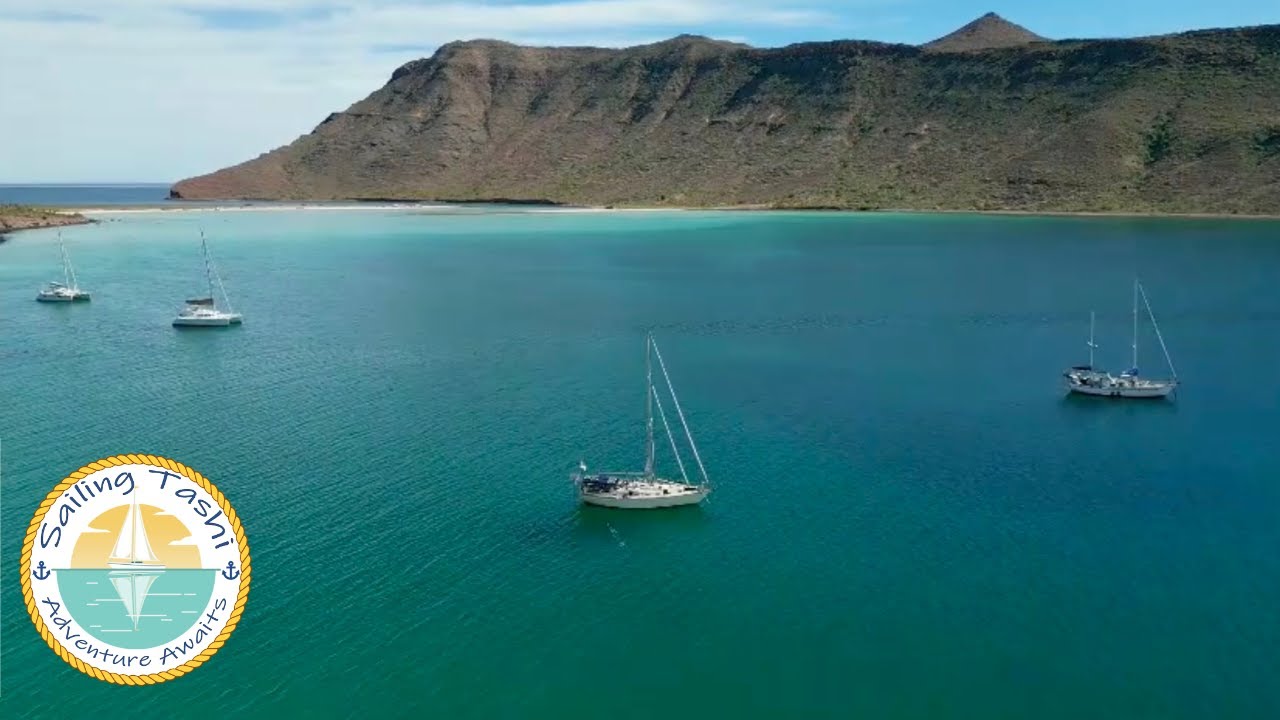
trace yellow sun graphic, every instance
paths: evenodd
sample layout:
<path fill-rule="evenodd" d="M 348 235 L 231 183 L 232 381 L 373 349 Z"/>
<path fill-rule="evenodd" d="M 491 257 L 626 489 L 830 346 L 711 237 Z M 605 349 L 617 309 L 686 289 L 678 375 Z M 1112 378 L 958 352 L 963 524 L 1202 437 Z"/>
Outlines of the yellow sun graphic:
<path fill-rule="evenodd" d="M 202 568 L 199 548 L 190 541 L 190 531 L 178 518 L 163 512 L 158 507 L 142 504 L 140 508 L 146 536 L 158 562 L 169 568 Z M 109 556 L 115 544 L 131 506 L 126 504 L 105 511 L 89 523 L 89 528 L 78 538 L 73 551 L 71 568 L 106 568 Z"/>

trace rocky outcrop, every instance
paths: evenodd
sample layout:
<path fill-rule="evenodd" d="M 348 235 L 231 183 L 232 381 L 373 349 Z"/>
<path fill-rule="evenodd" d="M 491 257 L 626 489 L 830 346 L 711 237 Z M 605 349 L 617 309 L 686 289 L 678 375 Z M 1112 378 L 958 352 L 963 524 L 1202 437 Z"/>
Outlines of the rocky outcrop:
<path fill-rule="evenodd" d="M 0 242 L 4 239 L 6 233 L 19 230 L 53 227 L 90 223 L 94 221 L 76 213 L 13 205 L 0 205 Z"/>

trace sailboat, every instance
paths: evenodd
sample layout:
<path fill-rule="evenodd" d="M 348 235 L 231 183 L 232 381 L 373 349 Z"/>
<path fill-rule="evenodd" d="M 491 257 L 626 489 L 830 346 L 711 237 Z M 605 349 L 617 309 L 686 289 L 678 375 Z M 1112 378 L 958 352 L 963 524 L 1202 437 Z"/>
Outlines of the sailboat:
<path fill-rule="evenodd" d="M 697 504 L 710 493 L 711 484 L 699 455 L 659 350 L 651 334 L 646 338 L 646 453 L 645 466 L 643 472 L 608 472 L 589 474 L 585 461 L 579 462 L 578 471 L 570 477 L 579 491 L 580 500 L 588 504 L 615 508 L 636 509 L 649 509 Z M 699 471 L 701 480 L 695 483 L 690 481 L 652 377 L 652 358 L 656 358 Z M 663 479 L 655 471 L 654 406 L 668 438 L 683 481 Z"/>
<path fill-rule="evenodd" d="M 1068 391 L 1085 395 L 1125 398 L 1163 398 L 1174 392 L 1179 384 L 1171 359 L 1142 284 L 1134 279 L 1132 362 L 1131 368 L 1117 376 L 1095 366 L 1094 354 L 1097 347 L 1094 337 L 1094 316 L 1091 312 L 1089 349 L 1090 360 L 1088 365 L 1072 367 L 1063 373 Z M 1139 298 L 1144 305 L 1169 367 L 1170 377 L 1166 379 L 1153 379 L 1142 377 L 1138 369 L 1138 332 Z"/>
<path fill-rule="evenodd" d="M 61 232 L 59 232 L 57 238 L 64 271 L 64 282 L 50 282 L 38 292 L 36 300 L 42 302 L 67 302 L 90 301 L 90 293 L 79 288 L 75 274 L 64 245 Z"/>
<path fill-rule="evenodd" d="M 108 566 L 114 570 L 146 571 L 163 570 L 165 566 L 159 562 L 149 542 L 136 491 L 132 493 L 133 499 L 123 522 L 115 543 L 108 557 Z"/>
<path fill-rule="evenodd" d="M 241 323 L 242 315 L 231 310 L 229 299 L 221 280 L 210 258 L 204 233 L 201 230 L 201 245 L 204 261 L 208 292 L 207 296 L 187 300 L 185 305 L 173 321 L 173 326 L 193 326 L 197 327 L 224 326 Z M 215 281 L 222 294 L 224 308 L 219 308 L 215 300 L 214 287 Z"/>
<path fill-rule="evenodd" d="M 133 630 L 137 631 L 142 609 L 149 589 L 160 573 L 144 572 L 126 572 L 116 573 L 112 572 L 109 577 L 124 606 L 127 616 L 132 620 Z"/>

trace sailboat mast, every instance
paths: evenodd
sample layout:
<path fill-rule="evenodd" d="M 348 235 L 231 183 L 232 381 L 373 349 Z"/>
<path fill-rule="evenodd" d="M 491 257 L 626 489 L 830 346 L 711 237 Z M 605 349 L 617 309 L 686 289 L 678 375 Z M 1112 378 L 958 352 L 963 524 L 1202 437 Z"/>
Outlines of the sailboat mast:
<path fill-rule="evenodd" d="M 223 295 L 224 303 L 223 301 L 224 310 L 228 312 L 232 311 L 230 300 L 220 276 L 212 261 L 208 251 L 202 234 L 202 246 L 204 251 L 206 267 L 206 273 L 211 276 L 210 285 L 210 297 L 213 297 L 213 280 L 216 280 L 219 289 Z"/>
<path fill-rule="evenodd" d="M 1131 368 L 1136 371 L 1138 366 L 1138 281 L 1135 277 L 1133 291 L 1133 334 L 1132 347 L 1133 351 Z"/>
<path fill-rule="evenodd" d="M 141 521 L 140 511 L 137 499 L 137 489 L 135 488 L 132 494 L 133 498 L 132 506 L 130 510 L 132 516 L 131 529 L 132 533 L 130 551 L 130 562 L 134 563 L 138 562 L 137 551 L 137 539 L 138 527 Z"/>
<path fill-rule="evenodd" d="M 1094 368 L 1095 362 L 1095 312 L 1091 310 L 1090 334 L 1089 345 L 1090 351 L 1089 362 L 1089 366 L 1091 370 Z"/>
<path fill-rule="evenodd" d="M 57 235 L 60 253 L 64 269 L 64 285 L 69 288 L 72 287 L 69 259 L 65 249 L 65 245 L 63 241 L 61 231 Z"/>
<path fill-rule="evenodd" d="M 651 334 L 646 336 L 646 444 L 645 477 L 652 477 L 654 470 L 655 445 L 654 440 L 653 397 L 652 368 L 651 353 L 652 339 Z"/>
<path fill-rule="evenodd" d="M 212 299 L 214 298 L 212 273 L 205 235 L 202 228 L 200 232 L 202 247 L 202 252 L 205 266 L 209 297 Z"/>

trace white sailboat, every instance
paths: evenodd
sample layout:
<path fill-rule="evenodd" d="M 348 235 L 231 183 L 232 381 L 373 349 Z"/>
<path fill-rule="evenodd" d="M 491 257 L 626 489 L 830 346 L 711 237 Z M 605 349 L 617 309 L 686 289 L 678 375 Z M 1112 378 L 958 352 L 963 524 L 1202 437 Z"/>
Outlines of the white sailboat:
<path fill-rule="evenodd" d="M 45 287 L 38 292 L 36 300 L 42 302 L 73 302 L 90 300 L 90 293 L 79 288 L 77 280 L 63 241 L 61 232 L 58 232 L 57 237 L 64 273 L 64 280 L 60 282 L 55 281 L 47 283 Z"/>
<path fill-rule="evenodd" d="M 1094 361 L 1094 353 L 1097 346 L 1094 340 L 1094 316 L 1091 312 L 1090 339 L 1088 345 L 1090 349 L 1090 363 L 1086 366 L 1074 366 L 1063 373 L 1068 391 L 1077 394 L 1123 398 L 1163 398 L 1174 392 L 1179 384 L 1173 364 L 1143 287 L 1139 281 L 1134 279 L 1132 367 L 1118 376 L 1096 367 Z M 1170 377 L 1166 379 L 1151 379 L 1140 376 L 1138 368 L 1138 323 L 1139 297 L 1142 300 L 1169 367 Z"/>
<path fill-rule="evenodd" d="M 233 311 L 221 280 L 210 258 L 204 233 L 201 231 L 201 246 L 204 259 L 208 292 L 207 296 L 188 300 L 173 321 L 173 326 L 208 327 L 218 327 L 241 323 L 242 315 Z M 222 294 L 224 308 L 219 308 L 215 300 L 214 288 L 215 280 Z"/>
<path fill-rule="evenodd" d="M 123 572 L 110 574 L 110 579 L 124 606 L 127 616 L 132 620 L 133 630 L 137 632 L 142 610 L 149 589 L 160 574 L 152 572 Z"/>
<path fill-rule="evenodd" d="M 578 472 L 571 475 L 581 500 L 588 504 L 615 508 L 636 509 L 649 509 L 697 504 L 709 494 L 711 485 L 657 346 L 650 333 L 646 341 L 646 454 L 645 469 L 641 472 L 609 472 L 588 474 L 585 462 L 580 462 Z M 653 383 L 651 357 L 657 360 L 702 479 L 696 483 L 690 482 L 673 433 L 667 422 L 661 400 Z M 654 409 L 655 403 L 683 481 L 663 479 L 655 473 Z"/>
<path fill-rule="evenodd" d="M 149 542 L 144 521 L 137 498 L 138 492 L 134 489 L 132 502 L 126 514 L 112 551 L 108 557 L 108 566 L 115 570 L 146 571 L 163 570 L 165 566 L 159 562 Z"/>

